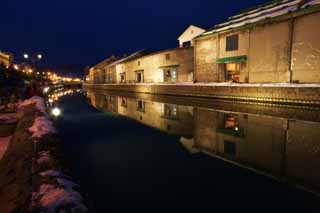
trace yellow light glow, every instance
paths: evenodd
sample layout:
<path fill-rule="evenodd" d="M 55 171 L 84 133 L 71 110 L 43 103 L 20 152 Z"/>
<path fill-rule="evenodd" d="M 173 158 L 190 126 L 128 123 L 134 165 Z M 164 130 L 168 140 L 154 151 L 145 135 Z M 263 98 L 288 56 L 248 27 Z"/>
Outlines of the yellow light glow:
<path fill-rule="evenodd" d="M 15 70 L 19 70 L 19 66 L 15 64 L 14 66 L 13 66 Z"/>

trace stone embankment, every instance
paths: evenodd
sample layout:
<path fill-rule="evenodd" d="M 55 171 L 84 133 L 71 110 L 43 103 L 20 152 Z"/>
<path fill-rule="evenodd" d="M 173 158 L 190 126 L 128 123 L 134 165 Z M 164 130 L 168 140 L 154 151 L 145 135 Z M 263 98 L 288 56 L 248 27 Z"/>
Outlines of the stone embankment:
<path fill-rule="evenodd" d="M 0 163 L 0 208 L 2 213 L 11 212 L 88 212 L 87 208 L 79 191 L 79 187 L 68 174 L 70 172 L 66 169 L 61 150 L 61 142 L 49 117 L 45 110 L 45 105 L 43 99 L 39 97 L 34 97 L 20 104 L 18 124 Z"/>
<path fill-rule="evenodd" d="M 213 84 L 208 83 L 190 84 L 187 83 L 183 84 L 85 84 L 82 86 L 86 89 L 109 90 L 113 91 L 142 93 L 179 96 L 192 97 L 212 98 L 216 99 L 237 101 L 241 101 L 274 104 L 296 105 L 315 106 L 320 106 L 320 85 L 314 84 L 242 84 L 220 83 Z"/>

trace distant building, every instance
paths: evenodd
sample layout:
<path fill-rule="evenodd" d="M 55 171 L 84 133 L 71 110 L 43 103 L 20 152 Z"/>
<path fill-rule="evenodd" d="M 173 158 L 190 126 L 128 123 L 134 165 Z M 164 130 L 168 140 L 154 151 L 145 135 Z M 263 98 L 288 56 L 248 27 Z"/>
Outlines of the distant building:
<path fill-rule="evenodd" d="M 179 43 L 179 45 L 182 49 L 182 47 L 189 47 L 194 46 L 194 44 L 193 39 L 206 31 L 206 30 L 196 26 L 192 25 L 190 25 L 181 35 L 178 39 Z"/>
<path fill-rule="evenodd" d="M 109 66 L 110 71 L 113 77 L 113 83 L 165 83 L 188 82 L 193 82 L 193 48 L 191 47 L 189 48 L 178 48 L 169 50 L 165 50 L 140 56 L 138 57 L 126 58 L 121 61 Z"/>
<path fill-rule="evenodd" d="M 168 83 L 189 82 L 193 82 L 194 57 L 192 43 L 189 45 L 185 44 L 178 48 L 166 50 L 162 50 L 157 52 L 152 52 L 146 49 L 141 50 L 113 62 L 104 67 L 104 77 L 93 73 L 99 72 L 102 68 L 97 65 L 91 70 L 91 82 L 98 83 L 117 83 L 121 84 L 128 83 Z M 180 36 L 181 42 L 189 42 L 197 35 L 199 35 L 199 28 L 191 26 Z"/>
<path fill-rule="evenodd" d="M 310 83 L 320 82 L 320 30 L 319 26 L 320 16 L 320 1 L 316 0 L 283 0 L 281 1 L 275 1 L 245 10 L 227 20 L 204 33 L 195 39 L 195 80 L 199 82 L 229 82 L 264 83 L 287 83 L 291 82 Z"/>
<path fill-rule="evenodd" d="M 106 70 L 107 66 L 117 60 L 118 59 L 114 56 L 112 56 L 104 60 L 98 64 L 93 67 L 89 68 L 89 74 L 86 78 L 89 83 L 93 83 L 98 84 L 105 83 L 106 74 Z"/>
<path fill-rule="evenodd" d="M 2 64 L 6 66 L 8 68 L 10 67 L 13 61 L 13 55 L 9 53 L 1 52 L 0 50 L 0 64 Z"/>

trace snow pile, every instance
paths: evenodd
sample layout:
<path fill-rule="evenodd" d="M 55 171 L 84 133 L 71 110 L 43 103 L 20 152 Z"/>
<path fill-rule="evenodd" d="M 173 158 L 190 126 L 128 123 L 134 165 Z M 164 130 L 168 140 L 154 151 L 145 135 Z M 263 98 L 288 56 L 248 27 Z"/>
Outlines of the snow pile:
<path fill-rule="evenodd" d="M 18 108 L 20 108 L 30 105 L 35 104 L 36 107 L 40 112 L 45 113 L 46 113 L 46 108 L 43 98 L 42 98 L 38 96 L 35 96 L 31 98 L 24 101 L 20 103 L 19 102 Z"/>
<path fill-rule="evenodd" d="M 51 184 L 43 184 L 40 186 L 40 190 L 38 193 L 34 193 L 33 196 L 33 200 L 38 199 L 39 199 L 39 203 L 44 211 L 50 213 L 61 212 L 66 208 L 72 212 L 87 212 L 87 208 L 82 204 L 83 199 L 81 195 L 68 185 L 60 185 L 56 186 Z"/>
<path fill-rule="evenodd" d="M 68 179 L 69 177 L 65 175 L 61 172 L 53 170 L 48 170 L 48 171 L 40 173 L 40 176 L 50 178 L 57 184 L 51 184 L 45 183 L 41 184 L 38 192 L 33 193 L 32 200 L 33 206 L 40 206 L 40 209 L 46 212 L 52 213 L 57 212 L 63 211 L 78 212 L 87 212 L 88 210 L 83 203 L 83 199 L 79 192 L 74 189 L 79 187 L 78 185 Z"/>
<path fill-rule="evenodd" d="M 42 172 L 41 171 L 40 176 L 47 177 L 52 177 L 61 178 L 59 177 L 65 178 L 69 178 L 69 177 L 65 175 L 61 172 L 54 170 L 47 170 L 49 171 Z"/>
<path fill-rule="evenodd" d="M 36 117 L 33 125 L 29 129 L 29 131 L 33 134 L 32 137 L 35 138 L 39 138 L 43 137 L 43 136 L 51 133 L 55 133 L 56 131 L 54 127 L 53 128 L 53 123 L 45 116 L 38 116 L 40 117 Z"/>
<path fill-rule="evenodd" d="M 17 115 L 15 114 L 11 114 L 12 113 L 8 114 L 1 114 L 0 117 L 0 123 L 5 124 L 12 124 L 17 122 Z"/>
<path fill-rule="evenodd" d="M 9 137 L 0 138 L 0 158 L 1 160 L 6 151 L 9 143 L 12 137 L 13 136 L 9 136 Z"/>
<path fill-rule="evenodd" d="M 40 164 L 46 163 L 50 162 L 51 158 L 50 153 L 50 151 L 41 151 L 43 152 L 39 152 L 39 158 L 37 159 L 37 163 Z"/>

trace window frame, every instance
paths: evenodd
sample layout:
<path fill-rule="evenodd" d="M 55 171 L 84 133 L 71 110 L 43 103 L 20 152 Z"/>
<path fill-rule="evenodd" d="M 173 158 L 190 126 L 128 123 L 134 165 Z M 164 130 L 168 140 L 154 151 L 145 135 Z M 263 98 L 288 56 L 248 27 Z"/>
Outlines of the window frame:
<path fill-rule="evenodd" d="M 236 51 L 239 50 L 239 34 L 235 34 L 227 36 L 226 37 L 226 51 L 228 52 L 232 51 Z"/>

